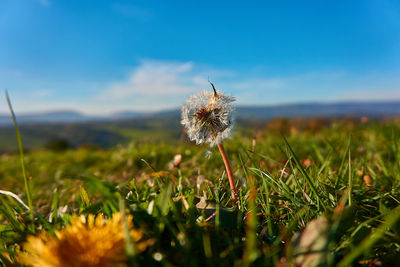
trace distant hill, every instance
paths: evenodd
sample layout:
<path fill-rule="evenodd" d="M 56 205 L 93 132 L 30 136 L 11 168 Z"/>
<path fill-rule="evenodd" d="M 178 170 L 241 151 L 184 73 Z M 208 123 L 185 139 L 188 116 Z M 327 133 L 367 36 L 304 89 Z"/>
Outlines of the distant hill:
<path fill-rule="evenodd" d="M 278 117 L 332 117 L 353 116 L 357 117 L 364 116 L 379 117 L 400 115 L 400 101 L 395 101 L 391 102 L 351 102 L 329 103 L 315 103 L 293 104 L 270 106 L 242 106 L 237 108 L 237 116 L 241 118 L 247 118 L 270 119 Z"/>
<path fill-rule="evenodd" d="M 184 137 L 180 123 L 180 109 L 174 109 L 153 113 L 124 111 L 106 116 L 89 116 L 73 111 L 62 111 L 23 115 L 16 113 L 22 136 L 23 144 L 25 149 L 34 149 L 46 146 L 53 142 L 66 144 L 71 147 L 77 147 L 83 145 L 93 145 L 105 148 L 112 147 L 118 144 L 126 144 L 132 141 L 143 143 L 172 142 L 184 141 Z M 238 125 L 244 129 L 250 128 L 265 127 L 265 122 L 278 117 L 296 118 L 300 117 L 307 118 L 317 117 L 332 118 L 338 118 L 347 116 L 358 117 L 365 116 L 378 118 L 392 116 L 400 116 L 400 102 L 368 102 L 364 103 L 349 102 L 326 104 L 316 103 L 269 106 L 239 106 L 236 110 Z M 15 133 L 10 115 L 0 115 L 0 152 L 16 151 L 17 147 Z"/>
<path fill-rule="evenodd" d="M 86 121 L 94 119 L 94 118 L 86 116 L 78 112 L 74 111 L 52 111 L 48 112 L 23 114 L 20 115 L 16 112 L 18 123 L 29 123 L 50 122 L 73 122 Z M 11 116 L 9 114 L 0 115 L 0 125 L 5 125 L 12 124 Z"/>
<path fill-rule="evenodd" d="M 350 102 L 328 103 L 314 103 L 290 104 L 263 106 L 238 106 L 236 110 L 236 117 L 243 119 L 249 118 L 264 119 L 271 119 L 277 117 L 338 117 L 350 115 L 355 116 L 371 116 L 375 117 L 392 116 L 400 115 L 400 101 L 388 101 L 384 102 Z M 149 112 L 127 111 L 116 112 L 110 115 L 98 116 L 90 116 L 74 111 L 55 111 L 43 113 L 17 114 L 18 124 L 35 123 L 61 123 L 120 120 L 136 118 L 176 118 L 180 117 L 180 109 L 173 109 L 156 112 Z M 0 126 L 11 125 L 12 121 L 9 114 L 4 114 L 0 116 Z"/>
<path fill-rule="evenodd" d="M 123 119 L 140 117 L 144 116 L 148 114 L 147 112 L 129 111 L 120 111 L 118 112 L 112 113 L 112 115 L 108 117 L 110 118 Z"/>
<path fill-rule="evenodd" d="M 16 112 L 17 119 L 19 124 L 44 123 L 62 123 L 79 122 L 102 121 L 118 119 L 117 120 L 123 119 L 140 117 L 149 114 L 144 112 L 125 111 L 113 113 L 109 115 L 99 116 L 94 116 L 86 115 L 82 113 L 75 111 L 51 111 L 49 112 L 34 113 L 24 114 L 19 114 Z M 0 114 L 0 126 L 8 125 L 12 124 L 12 120 L 10 114 Z"/>

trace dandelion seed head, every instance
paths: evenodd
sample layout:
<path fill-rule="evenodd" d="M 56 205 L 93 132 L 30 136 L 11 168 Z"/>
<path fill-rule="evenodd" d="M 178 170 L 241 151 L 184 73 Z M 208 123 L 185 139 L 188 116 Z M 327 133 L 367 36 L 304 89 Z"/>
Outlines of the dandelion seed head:
<path fill-rule="evenodd" d="M 223 92 L 218 90 L 219 91 L 211 92 L 204 91 L 189 97 L 182 108 L 182 119 L 181 123 L 185 127 L 190 140 L 194 141 L 198 144 L 208 143 L 211 147 L 222 142 L 222 141 L 230 136 L 234 125 L 233 115 L 234 108 L 232 103 L 235 99 L 231 96 L 223 94 Z"/>

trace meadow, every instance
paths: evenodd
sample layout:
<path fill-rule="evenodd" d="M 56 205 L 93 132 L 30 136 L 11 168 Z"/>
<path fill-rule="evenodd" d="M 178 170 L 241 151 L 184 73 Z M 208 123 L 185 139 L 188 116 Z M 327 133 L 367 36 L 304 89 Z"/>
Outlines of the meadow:
<path fill-rule="evenodd" d="M 94 243 L 80 236 L 84 232 L 64 232 L 65 227 L 76 224 L 76 215 L 82 215 L 89 221 L 96 217 L 111 218 L 120 211 L 122 215 L 122 253 L 115 247 L 107 259 L 92 252 L 101 261 L 90 266 L 105 266 L 113 256 L 120 265 L 139 266 L 297 266 L 395 266 L 400 260 L 400 121 L 394 118 L 385 120 L 307 120 L 303 121 L 278 119 L 266 124 L 239 124 L 232 137 L 224 142 L 237 184 L 239 203 L 233 202 L 221 156 L 215 148 L 208 154 L 209 147 L 195 145 L 187 140 L 169 142 L 162 139 L 156 143 L 142 141 L 146 133 L 130 136 L 130 142 L 108 148 L 82 146 L 59 151 L 37 147 L 24 154 L 23 160 L 28 184 L 25 186 L 20 154 L 16 152 L 7 152 L 0 155 L 0 235 L 0 266 L 19 266 L 21 252 L 30 249 L 26 242 L 35 242 L 31 237 L 46 233 L 45 242 L 36 241 L 43 253 L 48 248 L 60 248 L 59 240 L 79 244 L 82 251 L 87 243 L 99 251 L 106 238 L 114 240 L 118 234 L 105 230 L 99 241 Z M 63 244 L 61 253 L 50 252 L 49 260 L 59 261 L 74 256 L 74 248 Z M 85 266 L 82 262 L 75 258 L 75 266 Z M 14 192 L 24 204 L 15 197 L 3 191 Z M 91 233 L 92 238 L 96 241 L 96 233 Z M 128 226 L 133 217 L 133 227 Z"/>

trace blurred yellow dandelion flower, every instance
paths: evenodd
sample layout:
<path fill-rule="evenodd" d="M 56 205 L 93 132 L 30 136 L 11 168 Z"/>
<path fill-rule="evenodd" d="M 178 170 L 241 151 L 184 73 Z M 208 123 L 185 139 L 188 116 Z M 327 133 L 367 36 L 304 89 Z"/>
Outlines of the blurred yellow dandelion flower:
<path fill-rule="evenodd" d="M 82 215 L 80 216 L 74 215 L 70 224 L 60 231 L 56 231 L 56 237 L 44 232 L 37 236 L 29 236 L 26 243 L 23 246 L 24 250 L 17 255 L 17 261 L 25 265 L 47 267 L 72 267 L 115 266 L 126 266 L 127 257 L 125 251 L 125 238 L 123 226 L 122 214 L 120 212 L 113 214 L 112 218 L 106 220 L 102 214 L 96 217 L 90 213 L 87 219 Z M 143 234 L 141 231 L 132 229 L 132 216 L 127 216 L 128 226 L 132 239 L 136 244 L 136 250 L 139 252 L 145 250 L 150 241 L 141 241 Z"/>

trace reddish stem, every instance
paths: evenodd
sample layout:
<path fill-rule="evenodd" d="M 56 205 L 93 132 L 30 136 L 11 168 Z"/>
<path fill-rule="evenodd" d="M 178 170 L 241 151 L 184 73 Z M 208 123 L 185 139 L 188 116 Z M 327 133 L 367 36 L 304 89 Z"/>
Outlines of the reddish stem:
<path fill-rule="evenodd" d="M 234 181 L 234 178 L 231 166 L 227 155 L 223 145 L 221 143 L 217 145 L 219 149 L 225 165 L 229 181 L 230 187 L 232 191 L 232 198 L 236 203 L 238 200 L 236 196 L 237 192 Z"/>

